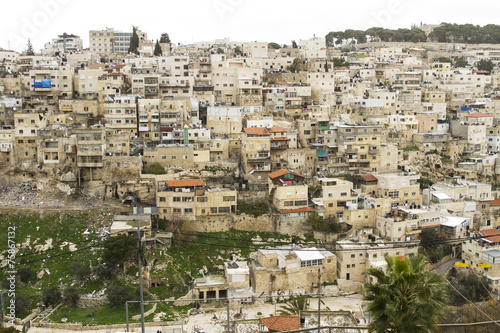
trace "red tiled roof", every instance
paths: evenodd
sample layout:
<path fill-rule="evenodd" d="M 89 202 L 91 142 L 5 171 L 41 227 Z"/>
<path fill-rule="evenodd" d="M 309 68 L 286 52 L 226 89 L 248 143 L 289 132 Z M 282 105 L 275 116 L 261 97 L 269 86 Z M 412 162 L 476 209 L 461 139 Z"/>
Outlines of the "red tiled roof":
<path fill-rule="evenodd" d="M 431 225 L 421 226 L 422 230 L 424 228 L 429 228 L 440 227 L 440 224 L 433 224 L 435 225 Z"/>
<path fill-rule="evenodd" d="M 259 127 L 253 127 L 249 128 L 244 128 L 244 132 L 247 134 L 256 135 L 269 135 L 269 134 L 266 129 L 267 128 Z"/>
<path fill-rule="evenodd" d="M 186 187 L 199 186 L 203 186 L 205 185 L 205 181 L 200 179 L 193 179 L 191 180 L 171 180 L 166 182 L 167 186 L 170 187 Z"/>
<path fill-rule="evenodd" d="M 277 81 L 276 84 L 281 85 L 290 85 L 286 82 L 282 81 Z"/>
<path fill-rule="evenodd" d="M 285 128 L 281 127 L 272 127 L 270 130 L 271 133 L 276 133 L 287 132 L 287 130 Z"/>
<path fill-rule="evenodd" d="M 272 179 L 277 178 L 286 174 L 291 173 L 298 176 L 303 177 L 305 177 L 297 173 L 285 169 L 281 169 L 276 171 L 275 171 L 268 174 L 268 176 Z"/>
<path fill-rule="evenodd" d="M 472 113 L 464 116 L 466 117 L 470 117 L 474 118 L 483 117 L 492 117 L 494 116 L 485 113 L 477 112 L 476 113 Z"/>
<path fill-rule="evenodd" d="M 314 211 L 314 208 L 300 208 L 296 209 L 290 209 L 280 210 L 280 212 L 281 214 L 292 213 L 306 212 L 310 212 Z"/>
<path fill-rule="evenodd" d="M 500 242 L 500 230 L 494 229 L 483 229 L 485 230 L 480 230 L 478 233 L 482 236 L 487 240 L 494 243 Z"/>
<path fill-rule="evenodd" d="M 266 326 L 270 331 L 278 331 L 280 332 L 294 330 L 298 330 L 300 327 L 300 319 L 298 315 L 293 316 L 277 316 L 262 318 L 260 319 L 262 324 Z"/>
<path fill-rule="evenodd" d="M 364 180 L 368 182 L 377 181 L 379 180 L 374 176 L 371 174 L 364 174 L 359 176 Z"/>
<path fill-rule="evenodd" d="M 120 65 L 116 65 L 115 68 L 123 68 L 127 65 L 122 65 L 124 64 Z"/>
<path fill-rule="evenodd" d="M 491 201 L 490 202 L 490 206 L 500 206 L 500 199 L 496 198 Z"/>

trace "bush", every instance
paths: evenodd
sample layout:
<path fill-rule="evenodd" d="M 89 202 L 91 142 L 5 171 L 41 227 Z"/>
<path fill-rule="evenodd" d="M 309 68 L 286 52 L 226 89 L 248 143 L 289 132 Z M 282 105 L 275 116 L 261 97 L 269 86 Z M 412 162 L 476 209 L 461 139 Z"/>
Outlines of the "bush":
<path fill-rule="evenodd" d="M 70 286 L 64 290 L 64 295 L 63 302 L 64 304 L 73 308 L 76 308 L 80 299 L 80 293 L 78 289 L 74 287 Z"/>
<path fill-rule="evenodd" d="M 27 283 L 35 276 L 33 272 L 30 267 L 21 267 L 17 269 L 17 274 L 19 278 L 22 283 Z"/>
<path fill-rule="evenodd" d="M 27 312 L 31 304 L 31 300 L 28 297 L 20 295 L 16 295 L 15 301 L 16 299 L 15 308 L 16 317 L 20 314 Z"/>
<path fill-rule="evenodd" d="M 42 290 L 42 303 L 46 305 L 47 307 L 56 305 L 57 304 L 61 301 L 61 292 L 58 287 L 54 286 L 50 287 L 48 287 Z"/>
<path fill-rule="evenodd" d="M 148 171 L 151 174 L 158 175 L 165 174 L 166 172 L 163 166 L 162 166 L 158 163 L 154 163 L 149 166 Z"/>
<path fill-rule="evenodd" d="M 237 209 L 237 210 L 239 214 L 244 213 L 249 215 L 253 215 L 255 217 L 265 214 L 269 212 L 267 204 L 263 202 L 250 204 L 243 202 L 238 202 Z"/>
<path fill-rule="evenodd" d="M 113 307 L 117 307 L 125 304 L 126 301 L 131 297 L 124 286 L 116 285 L 112 285 L 108 287 L 107 292 L 107 298 L 109 302 Z"/>

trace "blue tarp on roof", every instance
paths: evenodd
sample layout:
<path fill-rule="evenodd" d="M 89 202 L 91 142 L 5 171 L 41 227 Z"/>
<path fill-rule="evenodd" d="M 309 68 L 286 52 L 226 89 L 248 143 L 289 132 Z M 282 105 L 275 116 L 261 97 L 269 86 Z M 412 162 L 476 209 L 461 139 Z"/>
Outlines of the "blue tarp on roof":
<path fill-rule="evenodd" d="M 320 157 L 327 157 L 327 155 L 326 150 L 317 150 L 317 156 Z"/>

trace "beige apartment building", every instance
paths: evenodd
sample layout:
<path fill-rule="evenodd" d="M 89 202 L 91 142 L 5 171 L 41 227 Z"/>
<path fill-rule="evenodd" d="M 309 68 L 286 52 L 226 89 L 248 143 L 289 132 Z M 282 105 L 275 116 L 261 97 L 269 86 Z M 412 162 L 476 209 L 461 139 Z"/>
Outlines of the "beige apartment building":
<path fill-rule="evenodd" d="M 123 32 L 116 30 L 112 28 L 106 28 L 106 30 L 89 30 L 90 51 L 95 54 L 104 55 L 115 53 L 120 54 L 128 54 L 128 50 L 130 46 L 130 40 L 132 36 L 132 32 Z M 137 29 L 137 33 L 140 41 L 147 41 L 147 34 Z"/>
<path fill-rule="evenodd" d="M 250 271 L 250 279 L 252 288 L 254 293 L 271 295 L 275 294 L 279 291 L 287 291 L 292 294 L 314 292 L 322 283 L 332 283 L 337 280 L 336 265 L 336 256 L 331 252 L 324 249 L 310 248 L 302 248 L 298 247 L 294 249 L 284 248 L 277 247 L 273 249 L 261 249 L 257 251 L 256 260 L 251 262 Z"/>
<path fill-rule="evenodd" d="M 322 207 L 324 210 L 324 217 L 335 218 L 340 222 L 345 222 L 345 215 L 348 210 L 357 210 L 357 205 L 358 193 L 354 191 L 352 182 L 336 178 L 319 178 L 313 194 L 312 201 L 315 205 Z"/>
<path fill-rule="evenodd" d="M 470 269 L 474 270 L 478 274 L 486 277 L 491 284 L 493 290 L 497 292 L 500 291 L 500 231 L 496 229 L 484 229 L 484 230 L 472 232 L 470 235 L 473 239 L 467 239 L 462 242 L 462 262 L 468 264 Z"/>
<path fill-rule="evenodd" d="M 245 176 L 249 181 L 257 183 L 265 183 L 267 178 L 266 176 L 271 170 L 271 159 L 270 132 L 265 128 L 244 128 L 241 141 L 242 161 L 243 171 Z"/>
<path fill-rule="evenodd" d="M 106 128 L 111 129 L 138 134 L 137 108 L 136 101 L 136 95 L 118 95 L 113 99 L 109 99 L 105 102 L 104 107 L 105 112 L 104 117 L 106 121 Z"/>
<path fill-rule="evenodd" d="M 366 269 L 371 268 L 384 269 L 386 266 L 385 256 L 412 257 L 418 253 L 418 246 L 411 244 L 406 244 L 404 242 L 400 245 L 385 241 L 380 238 L 375 236 L 374 230 L 368 229 L 363 229 L 362 231 L 358 231 L 352 239 L 336 241 L 337 257 L 337 275 L 338 279 L 350 280 L 361 283 L 372 282 L 372 277 L 368 278 L 366 274 Z"/>
<path fill-rule="evenodd" d="M 380 169 L 380 154 L 381 136 L 382 128 L 378 126 L 362 125 L 340 125 L 337 127 L 338 147 L 339 153 L 349 165 L 349 171 L 360 173 L 363 171 L 376 171 Z"/>
<path fill-rule="evenodd" d="M 200 179 L 184 180 L 173 180 L 161 181 L 159 177 L 156 182 L 156 203 L 159 215 L 162 218 L 170 219 L 178 217 L 187 220 L 196 220 L 196 218 L 204 216 L 215 216 L 228 215 L 236 213 L 237 199 L 237 191 L 225 189 L 212 189 L 206 185 L 205 181 Z"/>

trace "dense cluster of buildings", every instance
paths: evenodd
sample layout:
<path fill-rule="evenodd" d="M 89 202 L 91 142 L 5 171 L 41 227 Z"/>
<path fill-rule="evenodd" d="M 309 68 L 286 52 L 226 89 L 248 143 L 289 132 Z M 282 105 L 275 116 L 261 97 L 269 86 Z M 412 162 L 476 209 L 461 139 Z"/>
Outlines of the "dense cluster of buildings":
<path fill-rule="evenodd" d="M 277 50 L 266 42 L 237 43 L 226 39 L 182 45 L 161 44 L 163 55 L 153 56 L 154 44 L 143 31 L 137 30 L 140 40 L 136 55 L 128 52 L 132 35 L 109 28 L 89 31 L 90 48 L 84 48 L 81 37 L 65 33 L 48 42 L 40 54 L 28 55 L 0 49 L 0 163 L 5 172 L 3 182 L 17 182 L 41 176 L 80 189 L 86 194 L 130 200 L 138 205 L 155 206 L 160 218 L 187 221 L 194 230 L 242 228 L 302 235 L 313 231 L 307 221 L 312 214 L 342 223 L 349 229 L 331 250 L 294 247 L 259 250 L 251 264 L 235 261 L 225 266 L 225 279 L 210 282 L 208 277 L 197 282 L 200 297 L 217 297 L 227 289 L 251 287 L 254 292 L 265 293 L 281 290 L 310 292 L 322 283 L 343 280 L 366 282 L 366 267 L 384 268 L 384 255 L 415 256 L 422 229 L 433 228 L 457 245 L 454 255 L 461 253 L 463 262 L 492 281 L 495 290 L 500 288 L 500 202 L 495 185 L 500 169 L 500 113 L 499 72 L 479 70 L 476 65 L 479 60 L 491 60 L 498 67 L 500 48 L 438 43 L 385 43 L 327 47 L 323 37 L 300 41 L 296 48 L 285 45 Z M 251 199 L 265 202 L 270 208 L 265 220 L 244 222 L 238 210 L 239 202 Z M 455 67 L 444 58 L 468 60 L 464 68 Z M 331 58 L 343 59 L 345 66 L 335 67 Z M 166 174 L 151 171 L 159 165 Z"/>

